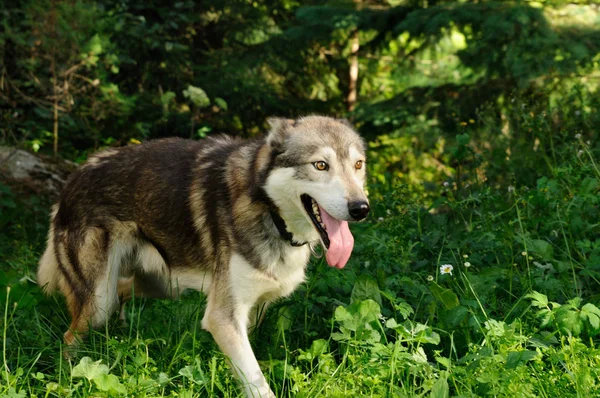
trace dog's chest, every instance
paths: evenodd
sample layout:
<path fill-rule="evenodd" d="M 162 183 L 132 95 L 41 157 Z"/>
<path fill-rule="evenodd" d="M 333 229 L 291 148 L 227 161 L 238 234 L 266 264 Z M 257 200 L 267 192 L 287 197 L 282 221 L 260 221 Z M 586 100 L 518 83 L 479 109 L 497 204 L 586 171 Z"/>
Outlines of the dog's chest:
<path fill-rule="evenodd" d="M 239 254 L 233 254 L 231 261 L 231 265 L 232 287 L 238 291 L 238 296 L 243 300 L 248 300 L 248 302 L 256 302 L 257 300 L 270 301 L 289 295 L 304 281 L 306 266 L 308 262 L 310 254 L 309 250 L 304 248 L 293 248 L 284 252 L 277 258 L 268 259 L 262 269 L 258 269 L 254 267 Z"/>

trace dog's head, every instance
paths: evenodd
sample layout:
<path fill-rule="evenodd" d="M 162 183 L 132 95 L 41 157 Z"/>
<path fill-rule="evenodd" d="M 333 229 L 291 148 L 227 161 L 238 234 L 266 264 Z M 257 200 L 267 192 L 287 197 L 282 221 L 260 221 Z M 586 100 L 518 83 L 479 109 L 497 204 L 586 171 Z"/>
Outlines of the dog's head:
<path fill-rule="evenodd" d="M 269 196 L 279 208 L 283 219 L 296 240 L 312 242 L 320 241 L 327 251 L 326 258 L 330 265 L 340 268 L 344 267 L 350 256 L 354 241 L 348 227 L 348 221 L 358 221 L 364 219 L 369 211 L 369 204 L 364 189 L 366 170 L 365 145 L 363 141 L 346 120 L 335 119 L 327 117 L 309 116 L 297 120 L 281 119 L 270 119 L 271 129 L 266 141 L 271 150 L 272 166 L 268 171 L 264 188 Z"/>

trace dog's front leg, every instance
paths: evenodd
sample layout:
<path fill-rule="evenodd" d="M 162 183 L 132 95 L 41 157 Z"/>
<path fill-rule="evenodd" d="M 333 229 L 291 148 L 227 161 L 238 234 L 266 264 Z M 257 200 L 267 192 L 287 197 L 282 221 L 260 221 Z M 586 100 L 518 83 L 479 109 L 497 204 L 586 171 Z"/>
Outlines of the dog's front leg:
<path fill-rule="evenodd" d="M 235 374 L 242 384 L 247 397 L 260 398 L 275 398 L 275 394 L 271 391 L 255 357 L 248 338 L 247 329 L 248 317 L 251 306 L 243 304 L 234 309 L 231 304 L 231 297 L 224 297 L 223 292 L 216 293 L 219 289 L 213 289 L 209 295 L 206 311 L 202 323 L 202 327 L 211 333 L 223 353 L 229 358 L 231 366 Z"/>

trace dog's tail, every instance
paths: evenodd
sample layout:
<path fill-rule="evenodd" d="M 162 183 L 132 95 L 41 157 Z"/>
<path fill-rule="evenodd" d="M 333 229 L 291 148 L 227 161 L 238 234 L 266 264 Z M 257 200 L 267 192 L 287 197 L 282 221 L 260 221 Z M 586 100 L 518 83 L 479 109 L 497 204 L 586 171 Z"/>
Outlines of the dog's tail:
<path fill-rule="evenodd" d="M 37 274 L 37 281 L 39 285 L 46 294 L 50 294 L 57 290 L 60 273 L 59 267 L 55 251 L 54 238 L 54 230 L 53 226 L 55 217 L 57 212 L 57 206 L 54 206 L 51 215 L 50 228 L 48 234 L 47 245 L 46 249 L 39 262 L 39 266 Z"/>

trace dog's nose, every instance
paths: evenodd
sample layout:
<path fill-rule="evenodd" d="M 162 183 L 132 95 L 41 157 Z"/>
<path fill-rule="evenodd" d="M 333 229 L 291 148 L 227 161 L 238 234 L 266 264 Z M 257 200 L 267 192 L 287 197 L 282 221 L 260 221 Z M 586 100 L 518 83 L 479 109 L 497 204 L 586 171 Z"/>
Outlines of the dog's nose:
<path fill-rule="evenodd" d="M 350 202 L 348 206 L 350 215 L 356 220 L 361 220 L 365 218 L 368 214 L 370 210 L 369 204 L 367 202 L 363 201 L 356 201 L 354 202 Z"/>

